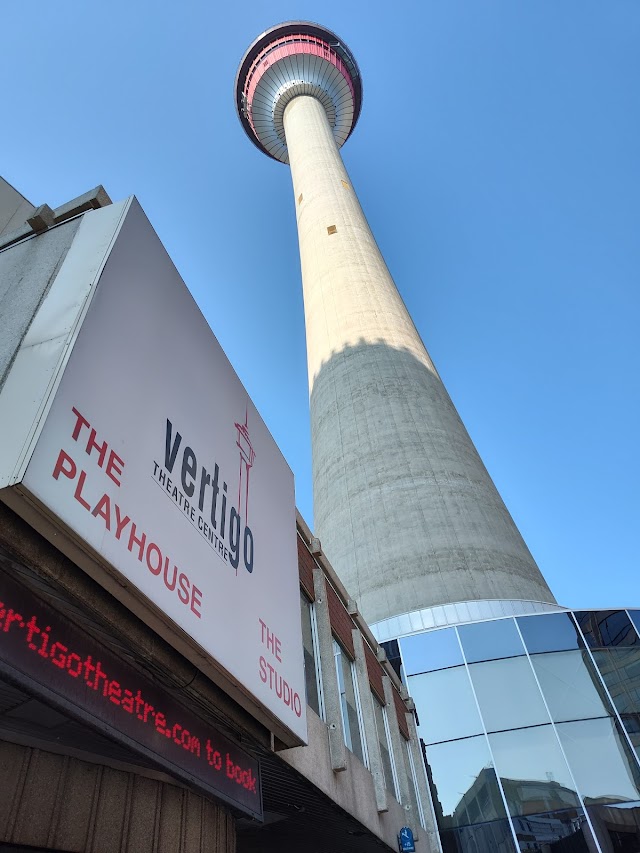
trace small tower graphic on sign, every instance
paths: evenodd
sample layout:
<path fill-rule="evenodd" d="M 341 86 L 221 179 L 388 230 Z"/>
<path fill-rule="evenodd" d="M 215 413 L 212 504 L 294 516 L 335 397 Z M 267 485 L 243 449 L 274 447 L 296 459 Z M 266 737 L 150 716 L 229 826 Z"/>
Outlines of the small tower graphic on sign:
<path fill-rule="evenodd" d="M 238 508 L 241 516 L 244 516 L 245 523 L 248 523 L 248 508 L 249 478 L 250 470 L 253 465 L 255 458 L 255 453 L 250 440 L 248 428 L 248 405 L 247 405 L 244 424 L 234 423 L 237 430 L 237 439 L 236 443 L 239 449 L 240 457 L 240 467 L 238 501 Z M 242 505 L 242 498 L 244 490 L 244 509 Z"/>

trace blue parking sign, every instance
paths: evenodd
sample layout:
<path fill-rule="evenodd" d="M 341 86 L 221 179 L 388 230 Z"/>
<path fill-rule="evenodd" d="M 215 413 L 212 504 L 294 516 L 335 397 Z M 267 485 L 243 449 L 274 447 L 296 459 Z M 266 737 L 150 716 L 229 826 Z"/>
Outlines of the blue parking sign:
<path fill-rule="evenodd" d="M 412 830 L 408 827 L 403 827 L 398 835 L 399 849 L 400 853 L 415 853 L 415 843 Z"/>

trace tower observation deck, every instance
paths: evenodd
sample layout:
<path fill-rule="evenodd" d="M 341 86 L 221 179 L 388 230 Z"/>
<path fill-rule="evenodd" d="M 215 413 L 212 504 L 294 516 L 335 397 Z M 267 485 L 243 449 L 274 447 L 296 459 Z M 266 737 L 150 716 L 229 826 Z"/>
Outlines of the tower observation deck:
<path fill-rule="evenodd" d="M 268 156 L 290 165 L 295 198 L 305 309 L 312 435 L 315 528 L 327 555 L 371 624 L 411 612 L 459 602 L 527 602 L 542 609 L 556 603 L 482 462 L 424 346 L 381 255 L 338 151 L 357 123 L 363 98 L 359 68 L 350 51 L 334 33 L 317 25 L 298 21 L 281 24 L 262 34 L 248 49 L 237 72 L 235 94 L 239 118 L 250 140 Z"/>

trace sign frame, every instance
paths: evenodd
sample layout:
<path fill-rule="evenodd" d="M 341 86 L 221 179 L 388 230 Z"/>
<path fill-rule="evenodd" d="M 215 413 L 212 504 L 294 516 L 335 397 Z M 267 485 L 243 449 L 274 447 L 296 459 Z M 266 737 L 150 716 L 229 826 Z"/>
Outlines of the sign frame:
<path fill-rule="evenodd" d="M 287 559 L 278 563 L 287 566 L 287 607 L 280 612 L 286 613 L 288 637 L 294 641 L 282 645 L 290 653 L 278 680 L 277 668 L 283 652 L 275 633 L 280 633 L 267 618 L 252 621 L 252 631 L 262 631 L 262 647 L 257 640 L 251 681 L 228 668 L 230 664 L 202 644 L 154 598 L 105 554 L 101 542 L 89 541 L 70 520 L 61 517 L 58 500 L 41 496 L 32 477 L 29 485 L 24 482 L 55 412 L 60 391 L 73 364 L 73 355 L 87 320 L 91 318 L 104 276 L 130 222 L 152 234 L 157 255 L 188 292 L 136 200 L 132 197 L 116 205 L 84 214 L 79 230 L 19 349 L 4 387 L 0 393 L 0 422 L 19 423 L 12 431 L 12 441 L 0 448 L 0 499 L 195 665 L 288 747 L 306 743 L 306 710 L 301 633 L 294 625 L 298 610 L 293 608 L 293 598 L 298 599 L 298 590 L 293 483 L 291 478 L 290 534 L 287 520 L 285 535 L 274 536 L 274 543 L 286 539 Z M 232 429 L 234 417 L 241 457 L 249 458 L 251 445 L 246 443 L 247 414 L 230 411 Z M 279 567 L 269 607 L 277 604 L 282 575 Z M 248 486 L 248 465 L 243 482 L 241 461 L 240 485 L 228 484 L 238 494 Z M 254 409 L 246 408 L 253 420 L 248 424 L 253 430 L 260 419 Z M 290 708 L 278 691 L 292 690 Z M 198 607 L 197 595 L 190 603 L 194 614 Z M 164 452 L 164 435 L 161 448 L 153 451 L 159 458 Z M 264 424 L 258 426 L 276 447 Z M 245 555 L 243 572 L 252 572 Z M 252 490 L 256 488 L 258 474 L 252 474 Z M 204 319 L 198 311 L 200 336 Z M 263 450 L 259 462 L 270 461 Z M 50 462 L 45 479 L 52 479 Z M 191 312 L 198 310 L 190 296 Z M 253 511 L 259 505 L 251 494 Z M 296 714 L 292 713 L 295 689 Z M 215 646 L 226 653 L 224 643 Z M 237 383 L 237 377 L 223 355 Z M 258 593 L 253 600 L 265 600 Z"/>

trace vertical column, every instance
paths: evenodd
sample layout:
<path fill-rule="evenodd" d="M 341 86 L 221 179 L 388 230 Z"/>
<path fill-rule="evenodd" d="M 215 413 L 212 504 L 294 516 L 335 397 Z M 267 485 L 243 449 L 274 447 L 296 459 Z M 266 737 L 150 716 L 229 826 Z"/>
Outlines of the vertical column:
<path fill-rule="evenodd" d="M 333 642 L 328 605 L 325 575 L 319 568 L 313 568 L 313 576 L 318 642 L 321 662 L 322 682 L 326 721 L 328 729 L 332 769 L 337 772 L 346 770 L 347 765 L 346 748 L 341 718 L 340 699 L 335 668 L 333 648 Z"/>

